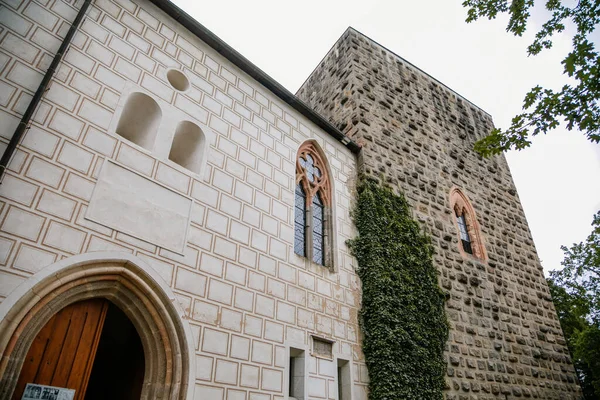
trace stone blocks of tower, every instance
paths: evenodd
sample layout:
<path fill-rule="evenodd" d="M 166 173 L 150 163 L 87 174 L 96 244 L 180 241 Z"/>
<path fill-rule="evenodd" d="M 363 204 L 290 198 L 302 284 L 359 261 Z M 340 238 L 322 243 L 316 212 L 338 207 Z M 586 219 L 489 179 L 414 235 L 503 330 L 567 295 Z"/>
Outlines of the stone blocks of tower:
<path fill-rule="evenodd" d="M 447 400 L 523 398 L 560 399 L 577 399 L 579 389 L 571 360 L 518 195 L 504 156 L 482 159 L 473 150 L 474 142 L 489 133 L 494 126 L 490 115 L 397 55 L 350 27 L 332 48 L 299 90 L 297 95 L 363 147 L 359 159 L 359 174 L 379 180 L 405 195 L 422 227 L 431 237 L 435 252 L 434 261 L 439 273 L 439 283 L 448 296 L 446 310 L 450 325 L 450 334 L 445 352 L 446 362 Z M 474 244 L 470 252 L 464 250 L 457 216 L 466 215 L 465 230 Z"/>

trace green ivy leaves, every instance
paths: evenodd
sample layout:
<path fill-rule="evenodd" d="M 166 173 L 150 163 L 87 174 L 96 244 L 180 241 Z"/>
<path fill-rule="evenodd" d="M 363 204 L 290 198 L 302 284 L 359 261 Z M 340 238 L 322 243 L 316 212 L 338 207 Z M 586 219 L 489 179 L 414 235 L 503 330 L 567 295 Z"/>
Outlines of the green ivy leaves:
<path fill-rule="evenodd" d="M 358 260 L 358 274 L 362 282 L 363 295 L 360 321 L 364 336 L 363 347 L 370 378 L 370 400 L 420 399 L 434 400 L 443 398 L 445 364 L 443 352 L 448 335 L 448 327 L 444 310 L 444 297 L 438 286 L 436 272 L 432 259 L 432 248 L 428 237 L 422 233 L 417 222 L 412 219 L 408 204 L 404 198 L 393 193 L 391 189 L 381 186 L 374 180 L 366 179 L 359 185 L 357 205 L 353 217 L 359 233 L 357 238 L 349 242 L 353 254 Z"/>

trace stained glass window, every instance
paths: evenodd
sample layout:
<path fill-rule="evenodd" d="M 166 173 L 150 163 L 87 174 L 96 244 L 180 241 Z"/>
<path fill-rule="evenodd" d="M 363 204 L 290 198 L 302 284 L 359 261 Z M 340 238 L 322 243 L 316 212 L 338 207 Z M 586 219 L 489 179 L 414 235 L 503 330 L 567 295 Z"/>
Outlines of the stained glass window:
<path fill-rule="evenodd" d="M 471 240 L 469 235 L 466 221 L 464 213 L 457 216 L 457 221 L 459 228 L 462 245 L 464 251 L 470 254 L 473 254 L 473 252 L 471 244 Z"/>
<path fill-rule="evenodd" d="M 318 167 L 314 166 L 314 161 L 310 154 L 306 154 L 306 159 L 300 157 L 300 163 L 301 165 L 304 169 L 309 182 L 314 182 L 315 178 L 315 177 L 320 178 L 321 176 L 321 172 Z"/>
<path fill-rule="evenodd" d="M 294 249 L 295 253 L 305 257 L 306 254 L 305 244 L 306 208 L 306 196 L 303 188 L 301 183 L 296 184 L 295 197 L 295 226 Z"/>
<path fill-rule="evenodd" d="M 298 156 L 296 166 L 296 178 L 297 186 L 295 190 L 295 230 L 294 247 L 295 253 L 305 257 L 318 264 L 330 266 L 328 238 L 331 236 L 326 234 L 331 228 L 331 222 L 327 217 L 326 208 L 330 206 L 331 199 L 330 194 L 330 183 L 326 168 L 326 162 L 317 144 L 309 141 L 303 144 L 298 151 Z"/>
<path fill-rule="evenodd" d="M 324 265 L 324 207 L 319 192 L 313 197 L 312 210 L 313 234 L 313 253 L 312 257 L 314 262 L 319 264 Z"/>

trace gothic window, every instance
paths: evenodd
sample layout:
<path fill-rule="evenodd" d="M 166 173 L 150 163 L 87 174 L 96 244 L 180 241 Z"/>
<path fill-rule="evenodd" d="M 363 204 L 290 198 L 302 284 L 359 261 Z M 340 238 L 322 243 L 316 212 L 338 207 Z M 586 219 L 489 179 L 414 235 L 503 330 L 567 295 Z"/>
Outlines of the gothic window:
<path fill-rule="evenodd" d="M 299 148 L 296 166 L 295 213 L 295 228 L 294 249 L 296 254 L 306 257 L 318 264 L 331 267 L 333 258 L 331 240 L 330 199 L 330 186 L 325 160 L 315 143 L 307 142 Z"/>
<path fill-rule="evenodd" d="M 486 253 L 483 244 L 482 237 L 476 217 L 475 212 L 470 202 L 464 193 L 459 188 L 454 188 L 451 192 L 450 200 L 459 239 L 459 250 L 461 254 L 471 256 L 484 261 L 486 260 Z"/>

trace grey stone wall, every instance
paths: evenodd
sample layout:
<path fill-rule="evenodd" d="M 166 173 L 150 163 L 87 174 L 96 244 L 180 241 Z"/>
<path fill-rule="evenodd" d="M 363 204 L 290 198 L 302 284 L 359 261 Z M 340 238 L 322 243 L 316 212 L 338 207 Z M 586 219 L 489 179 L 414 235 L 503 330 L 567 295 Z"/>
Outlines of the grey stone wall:
<path fill-rule="evenodd" d="M 485 161 L 472 151 L 473 143 L 491 130 L 493 125 L 491 116 L 407 62 L 351 28 L 345 32 L 298 92 L 298 96 L 364 147 L 359 162 L 362 173 L 384 181 L 405 194 L 414 208 L 414 213 L 433 240 L 442 289 L 449 293 L 447 312 L 451 327 L 447 351 L 447 400 L 532 398 L 547 399 L 577 399 L 579 390 L 570 358 L 529 229 L 505 158 L 500 156 Z M 454 186 L 461 188 L 471 201 L 476 213 L 489 259 L 485 263 L 460 253 L 454 215 L 450 208 L 449 193 Z"/>

